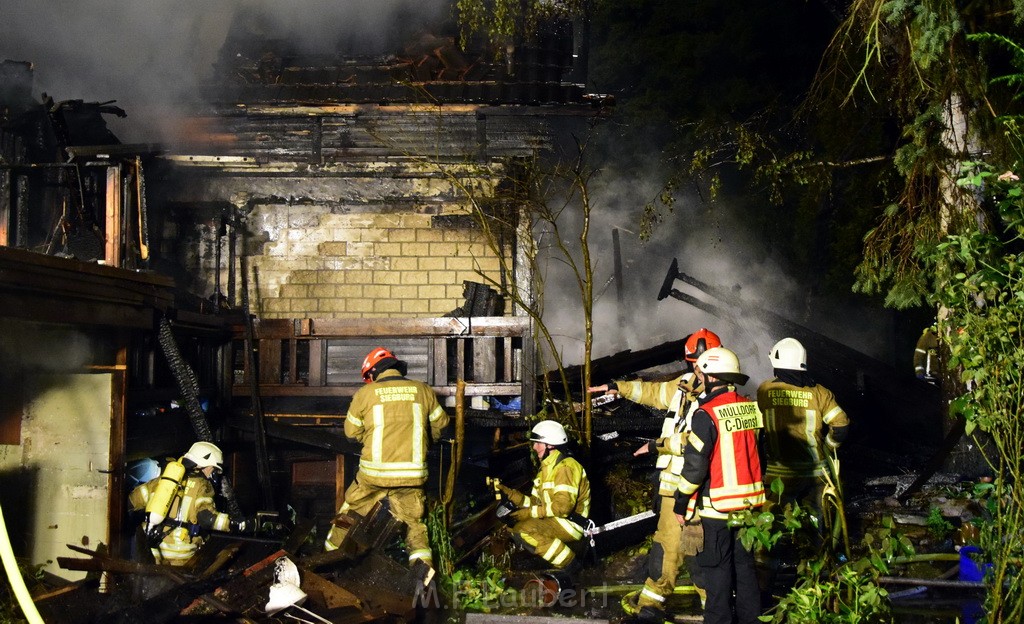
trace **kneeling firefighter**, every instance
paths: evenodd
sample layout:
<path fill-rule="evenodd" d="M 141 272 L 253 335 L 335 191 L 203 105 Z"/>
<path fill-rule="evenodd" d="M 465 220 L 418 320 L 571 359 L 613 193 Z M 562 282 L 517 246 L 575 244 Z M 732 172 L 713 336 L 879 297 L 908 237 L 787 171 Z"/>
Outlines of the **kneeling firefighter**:
<path fill-rule="evenodd" d="M 145 511 L 143 523 L 145 531 L 150 540 L 152 553 L 156 563 L 178 566 L 187 565 L 204 542 L 205 536 L 210 531 L 243 531 L 248 528 L 245 519 L 232 519 L 226 514 L 217 510 L 215 502 L 215 482 L 222 476 L 223 454 L 219 447 L 209 442 L 201 441 L 193 444 L 181 458 L 167 463 L 160 476 L 136 487 L 129 493 L 129 503 L 132 511 Z"/>
<path fill-rule="evenodd" d="M 578 567 L 577 548 L 589 523 L 590 501 L 590 484 L 583 466 L 566 452 L 568 437 L 562 425 L 552 420 L 545 420 L 534 426 L 530 435 L 533 449 L 540 461 L 540 468 L 529 496 L 506 486 L 496 479 L 489 479 L 496 492 L 505 497 L 516 510 L 503 514 L 499 506 L 500 517 L 510 528 L 513 539 L 531 553 L 541 557 L 556 569 L 572 571 Z"/>

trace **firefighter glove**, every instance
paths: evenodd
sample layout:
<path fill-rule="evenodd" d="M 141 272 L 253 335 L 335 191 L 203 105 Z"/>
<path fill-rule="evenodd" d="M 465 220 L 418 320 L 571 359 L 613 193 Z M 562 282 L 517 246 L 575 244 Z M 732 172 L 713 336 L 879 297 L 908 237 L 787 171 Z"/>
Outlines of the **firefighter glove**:
<path fill-rule="evenodd" d="M 496 498 L 504 496 L 504 498 L 515 502 L 517 498 L 521 497 L 521 494 L 520 494 L 511 488 L 503 484 L 496 478 L 493 479 L 494 484 L 493 486 Z"/>
<path fill-rule="evenodd" d="M 513 521 L 513 523 L 518 523 L 529 519 L 532 517 L 530 508 L 521 508 L 509 514 L 509 516 Z"/>
<path fill-rule="evenodd" d="M 680 550 L 684 556 L 692 556 L 703 550 L 704 544 L 704 533 L 702 525 L 699 520 L 693 521 L 688 521 L 681 526 L 680 543 Z"/>
<path fill-rule="evenodd" d="M 156 525 L 154 526 L 150 526 L 146 528 L 145 533 L 147 543 L 151 548 L 154 547 L 162 541 L 164 534 L 164 532 L 161 525 Z"/>
<path fill-rule="evenodd" d="M 489 487 L 491 487 L 495 495 L 496 500 L 500 500 L 501 496 L 503 493 L 502 488 L 504 487 L 501 483 L 500 479 L 496 477 L 486 477 L 486 482 Z"/>
<path fill-rule="evenodd" d="M 501 522 L 509 526 L 515 523 L 512 514 L 518 509 L 515 505 L 509 501 L 506 500 L 501 502 L 496 509 L 496 516 Z"/>

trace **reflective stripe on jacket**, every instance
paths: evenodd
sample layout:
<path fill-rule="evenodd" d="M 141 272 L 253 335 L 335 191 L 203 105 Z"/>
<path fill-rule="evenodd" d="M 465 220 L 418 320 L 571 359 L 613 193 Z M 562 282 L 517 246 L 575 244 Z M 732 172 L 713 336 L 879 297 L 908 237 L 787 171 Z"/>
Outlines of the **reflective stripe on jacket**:
<path fill-rule="evenodd" d="M 760 461 L 757 443 L 758 431 L 764 424 L 756 403 L 736 393 L 732 385 L 717 389 L 702 398 L 699 407 L 692 417 L 692 430 L 688 438 L 685 453 L 687 458 L 680 481 L 679 490 L 687 499 L 699 491 L 701 498 L 698 511 L 702 517 L 723 519 L 728 518 L 729 512 L 759 507 L 765 500 Z"/>
<path fill-rule="evenodd" d="M 534 480 L 531 494 L 518 502 L 520 507 L 529 508 L 531 518 L 555 518 L 564 529 L 578 539 L 582 536 L 583 527 L 567 518 L 574 514 L 584 517 L 589 517 L 590 505 L 590 484 L 584 468 L 576 459 L 563 453 L 557 449 L 552 449 L 541 463 L 540 470 Z"/>
<path fill-rule="evenodd" d="M 661 470 L 659 477 L 659 494 L 663 496 L 673 496 L 679 485 L 679 479 L 684 463 L 682 451 L 685 445 L 686 435 L 690 428 L 689 421 L 696 408 L 696 400 L 702 389 L 700 383 L 692 372 L 688 372 L 668 382 L 616 381 L 621 396 L 631 401 L 659 409 L 667 410 L 670 414 L 663 421 L 661 434 L 655 445 L 658 455 L 655 466 Z"/>
<path fill-rule="evenodd" d="M 154 555 L 172 565 L 182 565 L 189 560 L 203 543 L 203 537 L 191 534 L 190 528 L 199 525 L 199 513 L 205 510 L 213 514 L 214 520 L 210 529 L 225 532 L 230 531 L 230 520 L 228 514 L 217 511 L 214 499 L 214 489 L 209 480 L 202 476 L 193 474 L 187 477 L 184 487 L 179 491 L 173 500 L 163 525 L 165 533 Z M 129 495 L 129 502 L 133 510 L 144 510 L 147 503 L 160 478 L 157 478 L 136 487 Z"/>
<path fill-rule="evenodd" d="M 437 440 L 449 420 L 448 415 L 440 405 L 434 392 L 426 383 L 402 377 L 397 370 L 389 369 L 380 374 L 375 381 L 360 388 L 354 396 L 345 420 L 344 429 L 346 436 L 362 444 L 359 471 L 359 481 L 380 487 L 405 487 L 422 485 L 427 479 L 427 450 L 431 440 Z"/>
<path fill-rule="evenodd" d="M 776 378 L 762 383 L 758 390 L 758 404 L 764 416 L 767 464 L 766 473 L 772 476 L 790 476 L 811 477 L 822 476 L 825 471 L 824 465 L 828 446 L 838 446 L 825 434 L 824 427 L 841 428 L 849 425 L 849 418 L 837 403 L 832 392 L 819 384 L 810 387 L 787 384 Z"/>

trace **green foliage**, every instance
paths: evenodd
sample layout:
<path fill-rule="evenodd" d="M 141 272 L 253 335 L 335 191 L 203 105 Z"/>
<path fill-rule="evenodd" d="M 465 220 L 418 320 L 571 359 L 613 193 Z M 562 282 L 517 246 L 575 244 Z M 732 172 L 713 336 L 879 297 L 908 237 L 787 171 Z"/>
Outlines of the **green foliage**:
<path fill-rule="evenodd" d="M 450 594 L 455 600 L 454 606 L 460 609 L 467 610 L 489 612 L 504 605 L 514 604 L 514 590 L 506 586 L 506 573 L 490 559 L 484 556 L 476 570 L 470 569 L 457 569 L 450 578 Z"/>
<path fill-rule="evenodd" d="M 793 500 L 782 505 L 784 487 L 781 480 L 775 479 L 771 484 L 772 496 L 779 502 L 766 511 L 754 512 L 749 510 L 731 515 L 730 525 L 740 527 L 739 536 L 744 547 L 759 551 L 771 552 L 784 544 L 792 545 L 803 557 L 799 564 L 797 581 L 789 592 L 760 619 L 775 624 L 843 623 L 877 621 L 888 615 L 889 607 L 886 591 L 878 583 L 878 577 L 888 572 L 895 557 L 914 553 L 909 539 L 897 532 L 891 518 L 885 518 L 879 527 L 865 535 L 857 558 L 848 558 L 826 544 L 822 547 L 816 516 Z M 840 505 L 823 505 L 825 514 L 834 514 L 824 524 L 834 526 L 845 521 Z"/>
<path fill-rule="evenodd" d="M 926 521 L 926 526 L 931 536 L 937 540 L 942 540 L 950 536 L 955 527 L 942 515 L 940 507 L 931 507 Z"/>
<path fill-rule="evenodd" d="M 5 580 L 0 588 L 0 624 L 22 624 L 27 621 L 9 583 Z M 18 568 L 30 592 L 33 590 L 33 586 L 41 583 L 44 577 L 43 564 L 31 565 L 18 560 Z"/>
<path fill-rule="evenodd" d="M 742 510 L 731 515 L 729 522 L 731 526 L 740 527 L 739 535 L 742 544 L 745 548 L 760 551 L 770 551 L 781 541 L 809 543 L 813 541 L 810 536 L 817 533 L 818 527 L 814 521 L 814 517 L 797 502 L 791 502 L 781 506 L 782 515 L 768 511 Z M 770 484 L 771 491 L 781 504 L 784 487 L 782 481 L 777 478 Z"/>
<path fill-rule="evenodd" d="M 447 525 L 446 514 L 443 504 L 434 504 L 427 515 L 425 521 L 428 531 L 428 537 L 434 559 L 436 569 L 442 580 L 442 587 L 445 579 L 451 577 L 454 572 L 455 556 L 451 541 L 451 535 Z"/>
<path fill-rule="evenodd" d="M 637 479 L 632 476 L 628 465 L 620 462 L 614 465 L 605 476 L 605 485 L 610 494 L 617 515 L 623 517 L 634 515 L 648 509 L 649 503 L 649 489 L 644 482 Z"/>
<path fill-rule="evenodd" d="M 488 611 L 501 605 L 501 597 L 512 590 L 506 588 L 504 567 L 492 557 L 483 554 L 475 568 L 455 568 L 455 558 L 443 505 L 435 504 L 427 514 L 426 521 L 430 543 L 438 575 L 437 579 L 438 587 L 449 603 L 457 609 L 483 611 Z M 506 603 L 510 603 L 506 595 Z"/>
<path fill-rule="evenodd" d="M 908 538 L 898 533 L 891 518 L 884 518 L 880 527 L 865 535 L 860 548 L 861 555 L 848 561 L 834 558 L 827 549 L 817 557 L 803 560 L 798 568 L 798 578 L 792 589 L 760 619 L 775 624 L 847 624 L 855 622 L 874 622 L 886 620 L 890 609 L 886 590 L 879 585 L 878 578 L 888 573 L 895 558 L 913 554 L 914 550 Z"/>
<path fill-rule="evenodd" d="M 1018 100 L 1024 95 L 1021 91 L 1021 87 L 1024 87 L 1024 49 L 1019 44 L 1008 37 L 997 33 L 984 32 L 969 34 L 967 39 L 972 42 L 983 44 L 990 44 L 1003 49 L 1010 53 L 1009 63 L 1019 72 L 995 77 L 990 81 L 992 85 L 1004 85 L 1013 90 L 1013 99 Z"/>
<path fill-rule="evenodd" d="M 989 458 L 996 478 L 995 484 L 982 490 L 992 522 L 982 526 L 982 546 L 993 558 L 994 573 L 987 604 L 992 622 L 1017 622 L 1024 616 L 1024 581 L 1020 574 L 1020 562 L 1024 556 L 1024 515 L 1020 503 L 1024 498 L 1024 478 L 1019 454 L 1024 446 L 1024 366 L 1024 230 L 1024 190 L 1017 175 L 1009 171 L 1000 174 L 988 163 L 966 162 L 958 185 L 977 194 L 988 215 L 989 224 L 948 236 L 943 242 L 920 252 L 934 276 L 932 303 L 946 311 L 939 324 L 939 336 L 950 352 L 948 367 L 957 373 L 964 392 L 954 400 L 949 410 L 966 418 L 969 430 L 980 429 L 990 435 L 996 455 Z M 1007 131 L 1019 145 L 1020 134 L 1013 123 L 1008 123 Z"/>
<path fill-rule="evenodd" d="M 1001 38 L 977 35 L 984 28 L 1009 26 L 1007 7 L 999 3 L 959 3 L 954 0 L 855 0 L 828 53 L 815 93 L 821 101 L 834 92 L 838 77 L 848 77 L 847 66 L 860 68 L 845 91 L 847 104 L 856 104 L 858 94 L 865 93 L 880 105 L 878 111 L 900 127 L 899 143 L 893 146 L 893 171 L 900 179 L 887 198 L 899 209 L 883 211 L 873 229 L 864 237 L 864 257 L 856 272 L 856 292 L 885 294 L 887 305 L 904 308 L 921 304 L 929 294 L 929 276 L 919 254 L 919 246 L 931 247 L 947 233 L 970 227 L 976 210 L 969 197 L 952 189 L 957 165 L 972 149 L 1003 153 L 1007 147 L 1003 128 L 993 123 L 999 106 L 1009 104 L 993 91 L 985 62 L 970 44 L 985 41 L 999 42 Z M 857 116 L 859 112 L 848 107 L 849 114 Z"/>
<path fill-rule="evenodd" d="M 911 59 L 921 70 L 926 71 L 934 64 L 941 62 L 948 51 L 952 41 L 964 28 L 957 5 L 941 0 L 926 1 L 914 0 L 891 0 L 881 4 L 880 15 L 889 26 L 905 29 L 911 53 Z"/>
<path fill-rule="evenodd" d="M 570 18 L 582 14 L 584 0 L 562 0 L 555 2 L 544 0 L 457 0 L 456 5 L 461 32 L 461 40 L 464 48 L 474 34 L 481 34 L 494 45 L 498 56 L 505 54 L 507 46 L 532 39 L 538 29 L 545 21 L 561 18 Z"/>

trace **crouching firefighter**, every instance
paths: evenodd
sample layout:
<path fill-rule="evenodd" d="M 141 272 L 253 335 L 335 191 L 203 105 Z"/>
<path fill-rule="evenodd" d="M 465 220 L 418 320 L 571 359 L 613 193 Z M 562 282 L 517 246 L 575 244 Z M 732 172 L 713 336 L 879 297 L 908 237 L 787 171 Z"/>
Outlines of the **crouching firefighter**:
<path fill-rule="evenodd" d="M 540 470 L 535 479 L 529 496 L 506 486 L 496 479 L 489 480 L 496 492 L 506 497 L 508 505 L 499 507 L 499 516 L 510 528 L 513 539 L 531 553 L 539 556 L 557 569 L 572 572 L 579 568 L 579 554 L 583 547 L 584 530 L 590 525 L 590 484 L 583 466 L 566 452 L 568 437 L 562 424 L 546 419 L 534 426 L 530 435 L 533 449 L 540 461 Z"/>
<path fill-rule="evenodd" d="M 143 527 L 150 542 L 155 563 L 177 566 L 187 565 L 204 542 L 206 535 L 211 531 L 244 531 L 248 528 L 245 519 L 231 519 L 228 514 L 218 511 L 215 502 L 215 484 L 222 477 L 223 455 L 219 447 L 209 442 L 201 441 L 194 443 L 180 459 L 168 462 L 159 477 L 137 486 L 129 493 L 129 503 L 133 511 L 144 511 Z"/>

